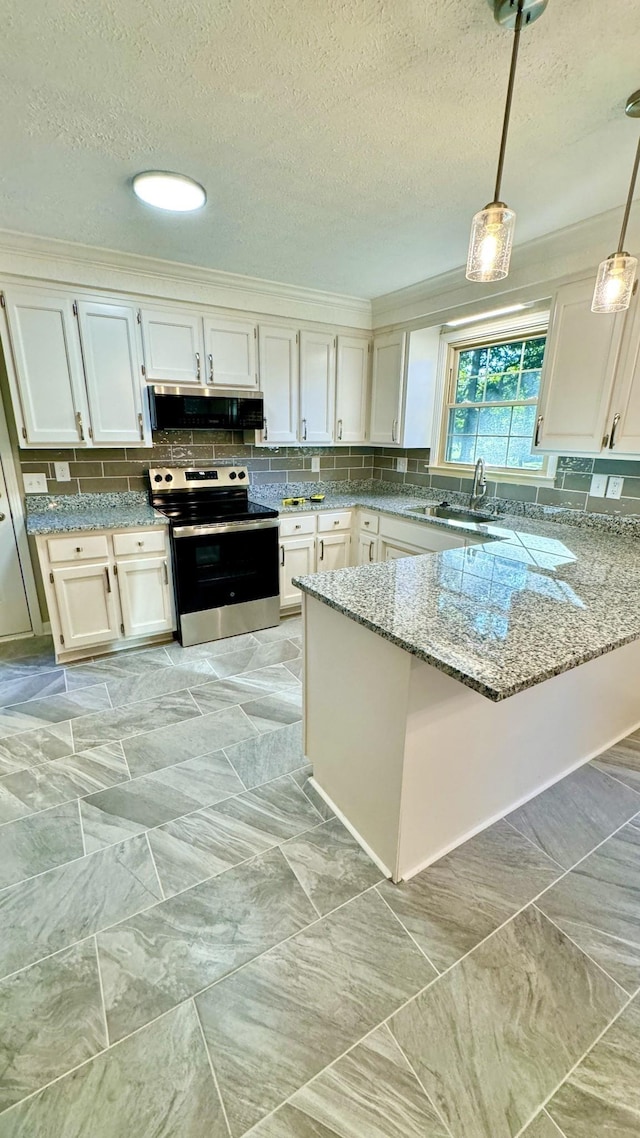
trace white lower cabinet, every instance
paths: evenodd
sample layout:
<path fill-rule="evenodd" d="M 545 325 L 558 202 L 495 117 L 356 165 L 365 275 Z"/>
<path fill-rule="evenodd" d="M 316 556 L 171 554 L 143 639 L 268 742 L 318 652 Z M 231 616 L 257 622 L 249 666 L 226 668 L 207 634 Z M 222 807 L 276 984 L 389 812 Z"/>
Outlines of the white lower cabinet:
<path fill-rule="evenodd" d="M 302 537 L 282 537 L 280 544 L 280 600 L 282 609 L 286 609 L 292 606 L 300 604 L 301 598 L 300 590 L 292 584 L 292 578 L 310 574 L 315 571 L 316 551 L 316 536 L 304 536 Z"/>
<path fill-rule="evenodd" d="M 375 562 L 380 560 L 379 543 L 377 536 L 364 530 L 360 530 L 355 551 L 356 557 L 356 564 L 361 565 Z"/>
<path fill-rule="evenodd" d="M 347 567 L 350 562 L 350 545 L 351 541 L 350 534 L 342 532 L 323 534 L 317 538 L 317 572 L 323 572 Z"/>
<path fill-rule="evenodd" d="M 118 638 L 119 634 L 119 624 L 113 590 L 112 572 L 107 562 L 95 564 L 76 564 L 53 569 L 49 579 L 54 591 L 60 630 L 56 638 L 56 644 L 61 646 L 65 652 L 81 648 L 98 646 Z"/>
<path fill-rule="evenodd" d="M 169 630 L 173 627 L 168 565 L 167 557 L 142 556 L 138 558 L 120 559 L 115 564 L 125 637 L 147 636 Z"/>

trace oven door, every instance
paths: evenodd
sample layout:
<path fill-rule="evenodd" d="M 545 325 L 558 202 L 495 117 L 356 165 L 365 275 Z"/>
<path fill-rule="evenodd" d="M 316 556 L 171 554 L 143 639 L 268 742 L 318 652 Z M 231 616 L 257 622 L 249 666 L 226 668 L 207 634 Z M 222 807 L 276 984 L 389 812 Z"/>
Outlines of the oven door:
<path fill-rule="evenodd" d="M 178 611 L 180 615 L 208 610 L 279 596 L 278 518 L 246 522 L 221 523 L 209 526 L 179 526 L 172 529 Z"/>

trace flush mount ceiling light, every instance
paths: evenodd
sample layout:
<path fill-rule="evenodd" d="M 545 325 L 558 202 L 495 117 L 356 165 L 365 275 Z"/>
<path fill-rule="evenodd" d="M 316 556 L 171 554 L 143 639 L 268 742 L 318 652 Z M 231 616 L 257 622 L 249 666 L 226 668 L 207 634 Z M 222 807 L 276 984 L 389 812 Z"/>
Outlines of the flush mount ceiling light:
<path fill-rule="evenodd" d="M 137 197 L 146 203 L 160 209 L 178 212 L 185 212 L 197 210 L 203 207 L 206 201 L 206 192 L 200 184 L 186 176 L 166 171 L 147 171 L 137 174 L 133 179 L 133 190 Z"/>
<path fill-rule="evenodd" d="M 640 162 L 640 139 L 639 137 L 625 209 L 617 251 L 604 260 L 599 266 L 592 303 L 592 311 L 598 313 L 613 313 L 625 310 L 629 307 L 634 285 L 638 263 L 638 259 L 623 250 L 632 201 Z M 625 112 L 629 117 L 640 118 L 640 89 L 627 100 Z"/>
<path fill-rule="evenodd" d="M 466 273 L 467 279 L 478 282 L 490 282 L 504 279 L 508 274 L 515 224 L 515 212 L 500 200 L 500 194 L 520 37 L 521 30 L 539 18 L 545 9 L 548 0 L 488 0 L 494 11 L 494 19 L 504 27 L 514 27 L 514 37 L 500 147 L 494 195 L 494 199 L 473 217 Z"/>

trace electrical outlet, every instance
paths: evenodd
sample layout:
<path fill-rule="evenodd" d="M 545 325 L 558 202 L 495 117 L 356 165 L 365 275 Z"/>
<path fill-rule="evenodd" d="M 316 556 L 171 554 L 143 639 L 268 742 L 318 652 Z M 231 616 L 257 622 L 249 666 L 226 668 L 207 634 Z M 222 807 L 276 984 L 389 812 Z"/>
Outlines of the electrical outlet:
<path fill-rule="evenodd" d="M 593 474 L 591 481 L 589 493 L 591 497 L 605 497 L 607 486 L 607 475 L 598 474 L 597 475 Z"/>
<path fill-rule="evenodd" d="M 396 457 L 396 470 L 399 472 L 407 472 L 407 457 Z"/>
<path fill-rule="evenodd" d="M 311 468 L 312 472 L 320 472 L 320 456 L 312 456 L 311 461 Z"/>
<path fill-rule="evenodd" d="M 606 493 L 606 497 L 612 499 L 619 499 L 622 494 L 624 479 L 623 477 L 609 477 Z"/>
<path fill-rule="evenodd" d="M 23 474 L 23 481 L 25 493 L 47 493 L 48 488 L 46 475 L 42 473 L 36 474 Z"/>
<path fill-rule="evenodd" d="M 54 465 L 55 477 L 58 482 L 63 482 L 71 480 L 69 462 L 55 462 Z"/>

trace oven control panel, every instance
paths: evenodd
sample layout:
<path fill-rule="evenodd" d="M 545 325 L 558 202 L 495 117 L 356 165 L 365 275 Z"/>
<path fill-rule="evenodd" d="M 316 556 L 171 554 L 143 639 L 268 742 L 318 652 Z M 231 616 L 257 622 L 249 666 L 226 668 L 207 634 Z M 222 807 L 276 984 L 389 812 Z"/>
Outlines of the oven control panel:
<path fill-rule="evenodd" d="M 149 478 L 151 489 L 155 492 L 183 490 L 197 491 L 199 487 L 211 489 L 247 485 L 249 481 L 247 468 L 243 466 L 206 466 L 195 468 L 155 468 L 149 470 Z"/>

